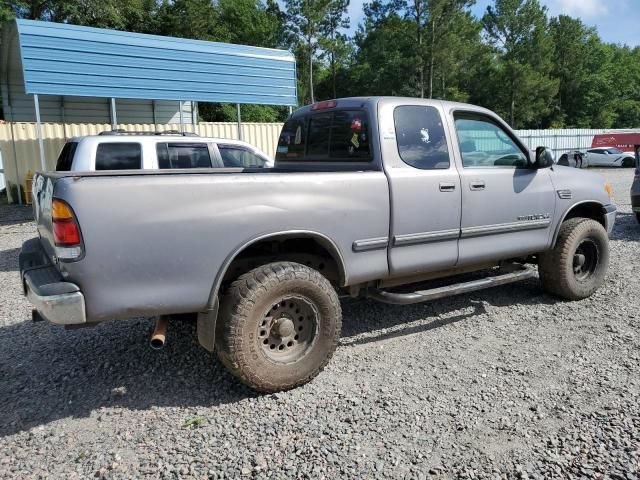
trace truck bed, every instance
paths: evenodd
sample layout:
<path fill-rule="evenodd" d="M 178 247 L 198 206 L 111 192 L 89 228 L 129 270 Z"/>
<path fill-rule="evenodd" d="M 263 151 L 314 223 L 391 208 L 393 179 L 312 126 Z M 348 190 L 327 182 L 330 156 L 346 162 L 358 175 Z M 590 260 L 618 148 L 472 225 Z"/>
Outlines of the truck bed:
<path fill-rule="evenodd" d="M 50 215 L 46 210 L 50 195 L 65 201 L 73 207 L 83 238 L 85 255 L 77 261 L 59 261 L 57 265 L 65 279 L 78 285 L 85 295 L 87 321 L 96 322 L 116 318 L 202 311 L 207 307 L 212 289 L 221 282 L 221 274 L 234 256 L 255 241 L 284 232 L 295 232 L 319 239 L 335 247 L 345 265 L 341 284 L 345 285 L 386 277 L 388 273 L 386 248 L 354 252 L 353 244 L 356 240 L 387 237 L 389 233 L 389 190 L 386 176 L 382 171 L 324 172 L 243 171 L 238 169 L 177 171 L 64 172 L 39 174 L 34 187 L 39 232 L 45 251 L 53 259 Z"/>

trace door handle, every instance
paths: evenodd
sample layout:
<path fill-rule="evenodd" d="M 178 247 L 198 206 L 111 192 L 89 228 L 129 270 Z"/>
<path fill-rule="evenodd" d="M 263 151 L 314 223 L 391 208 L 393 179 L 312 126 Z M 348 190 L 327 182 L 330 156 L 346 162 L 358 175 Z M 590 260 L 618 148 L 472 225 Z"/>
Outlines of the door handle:
<path fill-rule="evenodd" d="M 485 188 L 485 182 L 481 180 L 472 180 L 469 185 L 470 186 L 470 190 L 474 191 L 478 191 L 486 189 Z"/>
<path fill-rule="evenodd" d="M 440 191 L 443 192 L 451 192 L 455 191 L 455 183 L 440 182 L 439 187 Z"/>

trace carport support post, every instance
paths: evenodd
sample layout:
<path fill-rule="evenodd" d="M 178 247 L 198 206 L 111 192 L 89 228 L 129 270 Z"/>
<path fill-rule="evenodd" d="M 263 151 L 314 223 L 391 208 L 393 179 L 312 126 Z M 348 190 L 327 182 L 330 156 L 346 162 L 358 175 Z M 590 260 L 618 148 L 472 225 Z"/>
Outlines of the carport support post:
<path fill-rule="evenodd" d="M 237 108 L 237 125 L 238 135 L 238 139 L 242 141 L 243 140 L 242 129 L 241 120 L 241 116 L 240 103 L 236 104 Z"/>
<path fill-rule="evenodd" d="M 183 134 L 184 134 L 184 130 L 183 111 L 183 102 L 181 101 L 179 101 L 179 108 L 180 128 L 180 133 Z"/>
<path fill-rule="evenodd" d="M 37 94 L 34 94 L 34 102 L 36 118 L 36 127 L 38 139 L 40 159 L 41 171 L 46 171 L 45 156 L 44 151 L 44 147 L 42 135 L 41 121 L 39 105 L 39 99 Z"/>
<path fill-rule="evenodd" d="M 112 129 L 113 131 L 117 130 L 117 125 L 116 104 L 116 100 L 112 96 L 111 101 L 111 123 Z"/>

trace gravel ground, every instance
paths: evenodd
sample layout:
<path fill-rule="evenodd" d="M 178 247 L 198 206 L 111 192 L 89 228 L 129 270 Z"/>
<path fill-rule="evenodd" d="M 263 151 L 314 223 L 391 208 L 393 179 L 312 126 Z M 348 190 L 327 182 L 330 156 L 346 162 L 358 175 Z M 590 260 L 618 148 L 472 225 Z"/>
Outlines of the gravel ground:
<path fill-rule="evenodd" d="M 601 171 L 612 182 L 620 213 L 611 243 L 612 263 L 605 286 L 591 298 L 576 303 L 561 302 L 543 293 L 536 280 L 417 306 L 391 306 L 362 301 L 345 302 L 343 340 L 327 369 L 314 382 L 290 392 L 259 396 L 236 382 L 207 351 L 198 347 L 193 324 L 172 324 L 166 349 L 158 352 L 148 349 L 149 320 L 108 323 L 92 329 L 68 330 L 45 323 L 30 323 L 30 307 L 21 294 L 16 262 L 21 242 L 35 234 L 27 209 L 0 205 L 0 478 L 239 478 L 599 478 L 636 479 L 640 477 L 640 228 L 632 218 L 628 193 L 633 173 L 627 169 Z"/>

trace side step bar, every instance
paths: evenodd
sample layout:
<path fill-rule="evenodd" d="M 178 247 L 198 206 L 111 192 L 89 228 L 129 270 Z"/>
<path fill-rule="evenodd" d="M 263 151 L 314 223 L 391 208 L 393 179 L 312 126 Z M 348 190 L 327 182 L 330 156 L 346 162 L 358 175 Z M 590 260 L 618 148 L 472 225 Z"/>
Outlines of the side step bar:
<path fill-rule="evenodd" d="M 447 286 L 407 293 L 394 293 L 378 289 L 367 292 L 367 297 L 385 303 L 403 305 L 419 303 L 438 299 L 451 296 L 458 295 L 507 284 L 531 278 L 536 276 L 536 269 L 531 266 L 518 266 L 518 270 L 491 277 L 451 285 Z"/>

